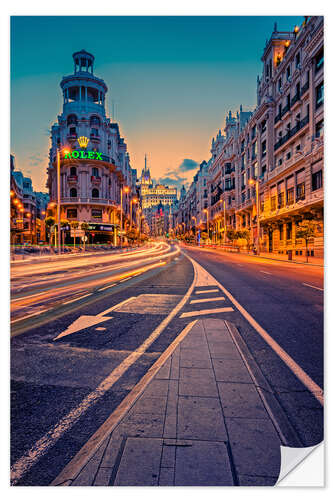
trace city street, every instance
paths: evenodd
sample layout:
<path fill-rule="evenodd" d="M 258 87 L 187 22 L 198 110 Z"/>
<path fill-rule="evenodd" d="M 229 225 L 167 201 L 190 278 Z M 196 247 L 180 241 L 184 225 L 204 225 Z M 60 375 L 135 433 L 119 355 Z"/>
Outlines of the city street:
<path fill-rule="evenodd" d="M 49 485 L 59 475 L 110 416 L 123 402 L 186 327 L 195 320 L 225 320 L 236 327 L 249 352 L 277 401 L 276 415 L 269 415 L 276 428 L 282 430 L 279 435 L 292 436 L 290 446 L 313 446 L 323 439 L 322 394 L 323 380 L 323 269 L 315 266 L 276 261 L 238 254 L 229 254 L 207 249 L 156 242 L 152 246 L 121 255 L 83 256 L 26 266 L 12 267 L 12 338 L 11 351 L 12 441 L 12 483 L 20 485 Z M 240 484 L 245 479 L 238 471 L 237 450 L 233 448 L 232 427 L 228 427 L 230 438 L 222 437 L 222 442 L 228 442 L 235 465 L 232 484 Z M 267 482 L 276 479 L 279 464 L 272 465 L 275 474 L 263 473 Z M 117 484 L 115 472 L 107 484 Z M 195 359 L 200 362 L 200 348 Z M 287 428 L 277 424 L 287 421 Z M 215 327 L 218 336 L 220 327 Z"/>

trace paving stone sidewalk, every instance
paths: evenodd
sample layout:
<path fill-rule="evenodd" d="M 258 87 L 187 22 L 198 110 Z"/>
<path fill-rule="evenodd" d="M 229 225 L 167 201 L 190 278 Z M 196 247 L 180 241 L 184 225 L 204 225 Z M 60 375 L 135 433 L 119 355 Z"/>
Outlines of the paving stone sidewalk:
<path fill-rule="evenodd" d="M 118 486 L 250 486 L 267 486 L 276 484 L 280 468 L 280 440 L 246 367 L 224 321 L 217 319 L 205 319 L 198 321 L 162 367 L 124 418 L 102 444 L 71 485 Z"/>

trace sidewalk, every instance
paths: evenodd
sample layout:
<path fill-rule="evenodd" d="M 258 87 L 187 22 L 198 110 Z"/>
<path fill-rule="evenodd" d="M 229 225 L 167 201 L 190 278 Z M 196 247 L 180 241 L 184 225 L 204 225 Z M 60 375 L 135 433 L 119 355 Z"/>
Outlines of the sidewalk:
<path fill-rule="evenodd" d="M 236 252 L 232 252 L 223 249 L 218 246 L 220 245 L 200 245 L 202 246 L 195 245 L 191 245 L 197 248 L 210 249 L 218 251 L 222 253 L 229 253 L 239 255 L 244 255 L 254 259 L 259 259 L 261 258 L 271 260 L 308 265 L 313 266 L 324 267 L 324 258 L 314 257 L 309 256 L 309 262 L 306 262 L 306 256 L 293 256 L 293 260 L 288 260 L 288 256 L 286 254 L 282 254 L 265 252 L 260 252 L 260 255 L 255 255 L 251 252 L 244 251 Z"/>
<path fill-rule="evenodd" d="M 264 381 L 254 375 L 260 372 L 253 359 L 246 360 L 234 333 L 236 329 L 231 323 L 218 319 L 204 319 L 190 323 L 170 346 L 134 389 L 134 398 L 130 394 L 56 478 L 51 485 L 84 486 L 140 486 L 233 486 L 267 486 L 276 484 L 280 468 L 280 445 L 284 444 L 280 430 L 267 402 L 272 395 Z"/>

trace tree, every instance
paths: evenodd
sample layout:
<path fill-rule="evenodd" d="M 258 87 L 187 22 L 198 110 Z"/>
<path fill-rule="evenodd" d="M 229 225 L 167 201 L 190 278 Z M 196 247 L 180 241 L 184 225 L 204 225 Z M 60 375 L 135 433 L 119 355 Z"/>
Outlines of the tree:
<path fill-rule="evenodd" d="M 71 221 L 70 225 L 73 230 L 74 234 L 74 248 L 75 250 L 76 236 L 76 230 L 79 226 L 79 222 L 77 221 Z"/>
<path fill-rule="evenodd" d="M 50 229 L 55 223 L 55 218 L 52 216 L 48 216 L 50 217 L 45 218 L 45 228 L 47 229 L 48 241 L 50 240 Z"/>
<path fill-rule="evenodd" d="M 316 228 L 316 223 L 312 220 L 304 220 L 300 222 L 299 222 L 297 226 L 296 227 L 296 238 L 301 238 L 305 240 L 306 250 L 306 262 L 308 262 L 308 246 L 309 240 L 313 238 L 315 236 Z"/>
<path fill-rule="evenodd" d="M 238 232 L 233 229 L 229 229 L 228 231 L 227 229 L 226 235 L 228 239 L 228 240 L 232 241 L 232 244 L 234 244 L 234 241 L 238 239 Z"/>

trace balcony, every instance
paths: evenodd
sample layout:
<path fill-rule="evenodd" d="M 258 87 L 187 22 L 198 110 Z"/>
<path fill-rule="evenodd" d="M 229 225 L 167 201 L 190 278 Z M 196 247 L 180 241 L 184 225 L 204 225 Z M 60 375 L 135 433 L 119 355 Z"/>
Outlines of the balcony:
<path fill-rule="evenodd" d="M 91 182 L 94 184 L 99 185 L 101 182 L 101 177 L 97 176 L 91 176 Z"/>
<path fill-rule="evenodd" d="M 92 133 L 90 135 L 90 140 L 97 143 L 100 143 L 101 139 L 100 136 Z"/>
<path fill-rule="evenodd" d="M 65 204 L 69 203 L 74 204 L 92 204 L 105 205 L 117 207 L 117 202 L 114 200 L 106 199 L 102 198 L 74 197 L 76 198 L 70 197 L 62 197 L 61 200 L 61 204 Z"/>
<path fill-rule="evenodd" d="M 307 116 L 302 119 L 302 120 L 298 121 L 296 125 L 291 129 L 282 137 L 275 143 L 274 147 L 274 151 L 281 147 L 284 144 L 300 130 L 306 125 L 309 123 L 309 117 L 307 114 Z"/>
<path fill-rule="evenodd" d="M 72 133 L 70 134 L 71 133 L 67 134 L 67 140 L 76 140 L 77 138 L 77 133 Z"/>
<path fill-rule="evenodd" d="M 76 175 L 71 175 L 67 177 L 68 182 L 71 183 L 77 183 L 78 179 L 78 176 Z"/>

